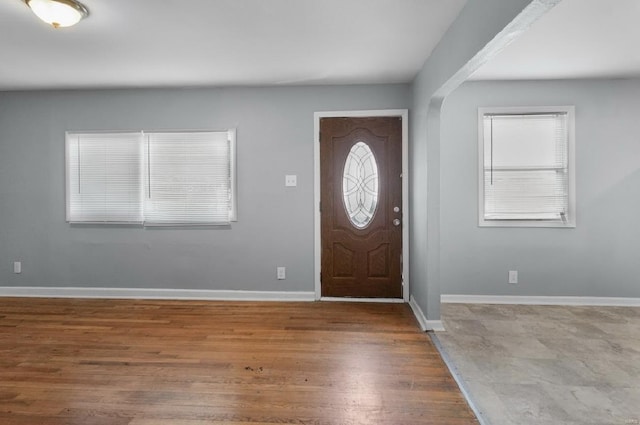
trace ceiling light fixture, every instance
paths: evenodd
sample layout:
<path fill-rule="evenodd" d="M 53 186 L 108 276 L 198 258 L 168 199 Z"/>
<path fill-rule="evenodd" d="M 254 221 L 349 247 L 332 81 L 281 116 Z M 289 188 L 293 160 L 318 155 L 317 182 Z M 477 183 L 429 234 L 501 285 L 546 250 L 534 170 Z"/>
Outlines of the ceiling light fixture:
<path fill-rule="evenodd" d="M 81 3 L 75 0 L 23 0 L 36 16 L 45 22 L 51 25 L 55 28 L 72 26 L 76 24 L 81 20 L 89 15 L 88 9 Z"/>

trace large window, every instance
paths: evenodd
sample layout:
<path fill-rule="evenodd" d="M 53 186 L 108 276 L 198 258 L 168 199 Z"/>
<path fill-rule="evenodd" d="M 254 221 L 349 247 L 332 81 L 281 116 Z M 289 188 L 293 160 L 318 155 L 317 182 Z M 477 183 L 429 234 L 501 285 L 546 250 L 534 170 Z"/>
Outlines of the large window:
<path fill-rule="evenodd" d="M 537 107 L 533 108 L 479 108 L 479 226 L 560 227 L 575 227 L 574 107 Z"/>
<path fill-rule="evenodd" d="M 210 225 L 227 224 L 236 219 L 235 170 L 235 130 L 221 132 L 207 131 L 185 132 L 156 132 L 66 133 L 66 189 L 67 221 L 78 223 L 138 223 L 148 225 Z"/>

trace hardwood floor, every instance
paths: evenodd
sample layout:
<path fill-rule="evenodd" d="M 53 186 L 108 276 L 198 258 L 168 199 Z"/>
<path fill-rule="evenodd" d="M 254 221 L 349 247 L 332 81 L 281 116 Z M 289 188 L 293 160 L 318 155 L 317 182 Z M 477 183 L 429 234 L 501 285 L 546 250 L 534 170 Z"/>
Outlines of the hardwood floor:
<path fill-rule="evenodd" d="M 323 303 L 255 303 L 172 301 L 28 299 L 0 298 L 0 425 L 201 425 L 214 423 L 233 424 L 431 424 L 448 425 L 473 424 L 477 422 L 427 335 L 420 332 L 408 306 L 400 304 Z"/>

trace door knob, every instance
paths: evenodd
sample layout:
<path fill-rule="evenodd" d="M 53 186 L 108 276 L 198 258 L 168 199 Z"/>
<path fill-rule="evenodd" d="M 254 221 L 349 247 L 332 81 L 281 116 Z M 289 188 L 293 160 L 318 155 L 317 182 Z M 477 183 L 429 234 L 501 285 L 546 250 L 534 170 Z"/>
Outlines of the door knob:
<path fill-rule="evenodd" d="M 401 224 L 401 220 L 396 218 L 396 219 L 393 220 L 393 225 L 395 226 L 399 226 Z"/>
<path fill-rule="evenodd" d="M 400 207 L 396 206 L 393 208 L 394 213 L 395 212 L 396 213 L 400 212 Z"/>

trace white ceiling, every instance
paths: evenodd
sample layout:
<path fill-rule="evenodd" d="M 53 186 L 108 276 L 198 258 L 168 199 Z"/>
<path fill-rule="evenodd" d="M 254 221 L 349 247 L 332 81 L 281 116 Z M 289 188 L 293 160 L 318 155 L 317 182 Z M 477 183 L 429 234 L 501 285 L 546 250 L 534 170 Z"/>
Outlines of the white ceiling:
<path fill-rule="evenodd" d="M 399 83 L 411 81 L 464 4 L 465 0 L 109 0 L 84 0 L 92 15 L 75 27 L 55 30 L 38 20 L 21 0 L 1 0 L 0 5 L 0 90 L 72 88 L 334 84 Z M 525 33 L 474 74 L 473 80 L 522 79 L 609 78 L 640 77 L 640 0 L 564 0 Z"/>
<path fill-rule="evenodd" d="M 522 35 L 473 75 L 473 80 L 526 79 L 612 78 L 640 77 L 640 0 L 563 0 Z"/>
<path fill-rule="evenodd" d="M 83 0 L 91 15 L 75 27 L 55 30 L 37 19 L 21 0 L 1 0 L 0 8 L 0 90 L 64 88 L 85 88 L 307 84 L 391 83 L 411 81 L 464 4 L 465 0 L 131 0 Z"/>

